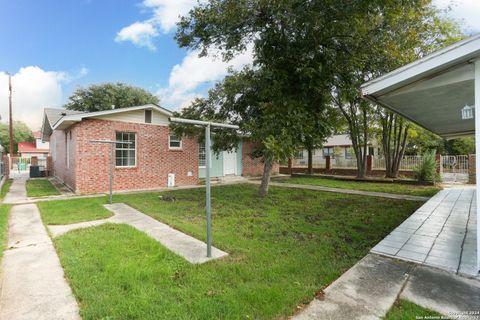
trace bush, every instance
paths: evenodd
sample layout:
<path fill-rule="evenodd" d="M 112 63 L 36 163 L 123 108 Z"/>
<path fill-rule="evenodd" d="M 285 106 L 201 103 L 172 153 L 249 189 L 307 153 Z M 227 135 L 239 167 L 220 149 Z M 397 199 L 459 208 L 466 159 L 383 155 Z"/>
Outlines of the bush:
<path fill-rule="evenodd" d="M 435 182 L 440 180 L 439 174 L 438 176 L 437 171 L 437 166 L 435 152 L 434 150 L 432 151 L 428 151 L 424 153 L 419 164 L 418 165 L 415 170 L 415 179 L 422 182 Z"/>

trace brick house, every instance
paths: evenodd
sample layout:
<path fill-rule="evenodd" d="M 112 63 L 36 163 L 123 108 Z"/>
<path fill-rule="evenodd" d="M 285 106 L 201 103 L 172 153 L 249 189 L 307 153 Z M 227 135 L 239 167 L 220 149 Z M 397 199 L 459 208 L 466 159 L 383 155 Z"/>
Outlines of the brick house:
<path fill-rule="evenodd" d="M 122 144 L 118 142 L 115 146 L 115 165 L 113 183 L 113 190 L 145 190 L 166 187 L 169 174 L 174 174 L 175 186 L 194 185 L 204 176 L 205 149 L 194 139 L 185 137 L 179 138 L 170 133 L 168 118 L 173 114 L 168 110 L 152 104 L 148 105 L 86 113 L 72 111 L 61 109 L 45 109 L 42 130 L 42 140 L 50 142 L 50 153 L 54 175 L 78 194 L 107 192 L 109 184 L 110 145 L 92 142 L 92 140 L 111 140 L 129 142 Z M 262 174 L 263 165 L 259 160 L 251 159 L 249 155 L 253 146 L 249 141 L 242 141 L 235 152 L 222 152 L 218 155 L 212 155 L 212 177 L 235 175 L 250 176 Z M 278 173 L 279 169 L 276 165 L 272 173 Z"/>

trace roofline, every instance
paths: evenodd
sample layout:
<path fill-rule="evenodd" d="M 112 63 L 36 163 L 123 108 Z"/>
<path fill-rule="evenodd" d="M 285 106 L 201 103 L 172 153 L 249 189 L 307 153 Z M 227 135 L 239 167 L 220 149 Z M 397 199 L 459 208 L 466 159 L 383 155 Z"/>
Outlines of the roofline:
<path fill-rule="evenodd" d="M 69 115 L 64 116 L 57 121 L 52 127 L 54 131 L 61 124 L 65 121 L 69 121 L 78 122 L 82 121 L 85 118 L 89 118 L 93 117 L 106 115 L 139 110 L 150 109 L 154 109 L 161 113 L 162 113 L 170 117 L 174 113 L 165 108 L 159 106 L 155 104 L 147 104 L 145 105 L 122 108 L 92 112 L 81 113 L 77 114 Z"/>
<path fill-rule="evenodd" d="M 361 92 L 363 96 L 372 96 L 381 91 L 391 88 L 392 91 L 397 86 L 401 86 L 410 80 L 417 78 L 429 72 L 434 72 L 443 67 L 450 67 L 457 64 L 468 61 L 480 55 L 480 34 L 476 35 L 455 43 L 440 50 L 434 52 L 424 57 L 384 75 L 365 83 L 361 87 Z"/>

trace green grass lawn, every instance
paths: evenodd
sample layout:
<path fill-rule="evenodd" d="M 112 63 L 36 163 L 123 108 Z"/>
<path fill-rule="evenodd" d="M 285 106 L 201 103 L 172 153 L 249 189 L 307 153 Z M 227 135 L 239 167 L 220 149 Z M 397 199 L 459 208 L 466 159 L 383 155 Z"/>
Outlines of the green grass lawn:
<path fill-rule="evenodd" d="M 385 320 L 406 320 L 413 319 L 411 320 L 420 319 L 441 319 L 441 314 L 436 312 L 419 306 L 411 302 L 404 300 L 398 300 L 394 305 L 390 311 L 389 311 L 385 317 Z"/>
<path fill-rule="evenodd" d="M 267 199 L 258 199 L 256 186 L 250 185 L 212 187 L 214 245 L 230 253 L 228 257 L 200 265 L 193 265 L 163 247 L 143 233 L 125 225 L 107 225 L 70 232 L 54 240 L 66 276 L 79 302 L 83 319 L 280 319 L 293 314 L 299 305 L 310 303 L 316 292 L 333 281 L 365 255 L 378 242 L 420 206 L 421 202 L 403 201 L 272 187 Z M 178 198 L 176 202 L 165 202 L 158 199 L 159 193 L 146 193 L 115 196 L 115 202 L 125 202 L 145 213 L 201 240 L 205 240 L 204 189 L 169 191 Z M 74 211 L 81 201 L 89 203 L 93 199 L 81 199 L 70 205 Z M 48 208 L 43 207 L 41 212 L 44 217 L 49 215 Z M 69 201 L 63 201 L 67 210 Z M 91 210 L 101 210 L 99 205 Z"/>
<path fill-rule="evenodd" d="M 28 197 L 39 197 L 56 195 L 60 195 L 59 191 L 56 189 L 48 179 L 29 179 L 26 184 L 27 194 Z"/>
<path fill-rule="evenodd" d="M 13 180 L 11 179 L 7 179 L 2 186 L 0 190 L 0 199 L 3 199 L 5 197 L 9 190 L 13 182 Z"/>
<path fill-rule="evenodd" d="M 107 203 L 107 197 L 96 197 L 94 198 L 75 199 L 67 200 L 55 200 L 38 202 L 37 205 L 39 208 L 43 222 L 47 225 L 51 225 L 68 224 L 80 222 L 89 221 L 107 218 L 113 215 L 113 214 L 102 206 Z"/>
<path fill-rule="evenodd" d="M 3 251 L 5 248 L 6 243 L 7 239 L 7 235 L 8 219 L 11 206 L 10 205 L 0 204 L 0 259 L 3 255 Z"/>
<path fill-rule="evenodd" d="M 368 191 L 392 193 L 421 196 L 432 196 L 438 192 L 441 188 L 434 186 L 411 185 L 395 183 L 364 182 L 362 181 L 351 181 L 322 178 L 296 177 L 280 177 L 272 179 L 272 181 L 276 182 L 298 184 L 320 186 L 336 188 L 349 189 Z"/>

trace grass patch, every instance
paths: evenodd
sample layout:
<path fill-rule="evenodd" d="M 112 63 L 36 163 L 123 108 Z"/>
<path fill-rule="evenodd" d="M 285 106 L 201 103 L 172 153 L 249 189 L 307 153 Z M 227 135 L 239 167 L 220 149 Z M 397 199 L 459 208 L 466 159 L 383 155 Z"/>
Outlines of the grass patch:
<path fill-rule="evenodd" d="M 429 309 L 424 308 L 413 303 L 405 300 L 398 300 L 387 314 L 385 317 L 385 320 L 397 320 L 420 319 L 442 319 L 441 317 L 442 315 L 436 312 Z"/>
<path fill-rule="evenodd" d="M 248 185 L 212 187 L 213 221 L 213 244 L 231 254 L 226 258 L 200 265 L 193 265 L 168 250 L 141 232 L 124 225 L 107 225 L 70 232 L 54 240 L 66 275 L 80 304 L 82 319 L 116 318 L 133 319 L 273 319 L 284 318 L 294 313 L 299 305 L 305 304 L 312 300 L 316 292 L 330 283 L 359 260 L 378 242 L 420 206 L 421 202 L 404 201 L 271 187 L 267 199 L 258 199 L 256 186 Z M 159 193 L 145 193 L 114 196 L 115 202 L 125 202 L 145 213 L 201 240 L 205 240 L 204 189 L 169 191 L 178 198 L 176 202 L 164 202 L 158 199 Z M 93 199 L 80 199 L 87 202 Z"/>
<path fill-rule="evenodd" d="M 26 184 L 27 194 L 28 197 L 40 197 L 56 195 L 60 195 L 60 193 L 52 184 L 48 179 L 29 179 Z"/>
<path fill-rule="evenodd" d="M 10 188 L 13 182 L 13 180 L 11 179 L 6 179 L 0 190 L 0 199 L 4 199 Z"/>
<path fill-rule="evenodd" d="M 11 206 L 10 205 L 0 204 L 0 259 L 3 255 L 3 251 L 4 251 L 7 240 L 8 219 Z"/>
<path fill-rule="evenodd" d="M 43 222 L 47 225 L 69 224 L 100 219 L 107 218 L 113 215 L 113 214 L 102 206 L 107 203 L 107 197 L 96 197 L 94 198 L 89 198 L 65 200 L 55 200 L 38 202 L 37 205 L 39 208 Z"/>
<path fill-rule="evenodd" d="M 410 195 L 421 196 L 434 196 L 441 188 L 434 186 L 411 185 L 395 183 L 363 182 L 365 181 L 351 181 L 322 178 L 294 177 L 278 177 L 271 180 L 275 182 L 297 184 L 320 186 L 345 189 L 350 189 L 368 191 L 381 192 Z"/>

